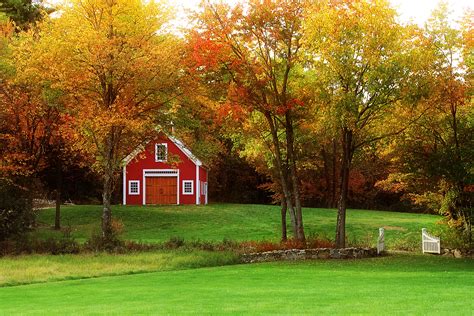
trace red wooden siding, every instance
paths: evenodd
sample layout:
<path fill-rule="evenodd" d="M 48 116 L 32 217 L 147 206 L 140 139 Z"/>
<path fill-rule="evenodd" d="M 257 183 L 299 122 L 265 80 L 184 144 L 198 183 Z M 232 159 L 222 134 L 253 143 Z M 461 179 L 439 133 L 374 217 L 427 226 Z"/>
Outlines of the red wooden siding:
<path fill-rule="evenodd" d="M 205 204 L 206 202 L 204 191 L 202 189 L 204 185 L 204 183 L 207 183 L 207 170 L 201 166 L 200 167 L 199 173 L 200 197 L 200 204 Z"/>
<path fill-rule="evenodd" d="M 196 199 L 197 185 L 200 185 L 196 178 L 196 166 L 194 162 L 171 140 L 162 133 L 155 140 L 148 143 L 145 147 L 144 151 L 140 153 L 127 164 L 125 168 L 125 184 L 123 187 L 127 205 L 143 205 L 143 193 L 146 192 L 146 204 L 196 204 Z M 168 150 L 168 161 L 175 161 L 179 159 L 178 163 L 174 165 L 164 162 L 155 162 L 155 143 L 166 143 Z M 143 170 L 159 170 L 157 169 L 178 170 L 177 176 L 159 177 L 163 180 L 149 180 L 154 177 L 147 176 L 145 181 Z M 193 181 L 193 195 L 183 195 L 183 180 L 188 180 Z M 140 182 L 139 189 L 139 194 L 133 195 L 129 195 L 129 181 L 135 180 Z M 199 175 L 200 181 L 207 181 L 207 171 L 204 167 L 199 167 Z M 162 189 L 168 192 L 161 194 L 159 190 L 159 182 L 163 187 L 164 183 L 169 189 Z M 200 190 L 201 195 L 200 198 L 201 204 L 205 204 L 205 197 Z M 168 190 L 172 190 L 172 181 L 174 184 L 175 196 L 173 199 L 173 194 Z"/>

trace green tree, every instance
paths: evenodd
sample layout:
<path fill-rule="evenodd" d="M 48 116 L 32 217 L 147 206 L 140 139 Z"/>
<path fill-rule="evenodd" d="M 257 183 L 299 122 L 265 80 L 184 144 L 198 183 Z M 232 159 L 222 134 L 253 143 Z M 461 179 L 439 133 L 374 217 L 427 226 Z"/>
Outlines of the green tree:
<path fill-rule="evenodd" d="M 54 12 L 52 8 L 44 6 L 43 1 L 23 0 L 2 0 L 0 3 L 0 11 L 10 18 L 15 24 L 19 30 L 26 30 L 30 28 L 34 23 L 41 20 L 43 16 L 43 13 L 49 13 Z"/>
<path fill-rule="evenodd" d="M 307 46 L 311 52 L 308 56 L 317 78 L 316 93 L 316 102 L 321 108 L 322 117 L 327 119 L 334 136 L 338 138 L 341 148 L 341 167 L 339 182 L 338 214 L 336 232 L 336 247 L 345 247 L 345 234 L 347 199 L 351 166 L 354 156 L 360 149 L 388 136 L 399 133 L 403 128 L 399 127 L 391 131 L 387 130 L 388 123 L 399 111 L 404 96 L 415 84 L 416 74 L 410 63 L 410 59 L 413 41 L 409 32 L 397 23 L 395 10 L 390 7 L 388 1 L 380 0 L 366 1 L 357 0 L 353 1 L 316 1 L 309 12 L 306 27 L 308 33 Z"/>
<path fill-rule="evenodd" d="M 440 3 L 427 23 L 424 30 L 425 42 L 425 53 L 430 63 L 430 92 L 426 102 L 429 109 L 413 128 L 408 129 L 395 143 L 393 149 L 397 154 L 396 172 L 392 173 L 387 180 L 379 184 L 387 189 L 398 190 L 416 203 L 445 215 L 449 224 L 470 236 L 473 216 L 474 154 L 474 109 L 472 97 L 472 49 L 472 39 L 468 35 L 473 33 L 471 24 L 463 24 L 461 30 L 450 25 L 448 7 L 446 3 Z"/>

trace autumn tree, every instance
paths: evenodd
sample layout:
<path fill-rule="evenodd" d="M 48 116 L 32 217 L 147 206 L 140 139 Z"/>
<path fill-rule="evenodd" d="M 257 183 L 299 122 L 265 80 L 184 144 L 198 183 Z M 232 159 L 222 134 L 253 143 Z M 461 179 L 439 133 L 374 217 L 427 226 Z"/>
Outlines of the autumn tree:
<path fill-rule="evenodd" d="M 295 79 L 300 62 L 301 32 L 304 2 L 300 1 L 258 1 L 254 0 L 233 7 L 224 3 L 214 4 L 209 1 L 203 2 L 202 11 L 197 18 L 197 28 L 189 35 L 194 63 L 193 70 L 208 85 L 225 86 L 227 92 L 221 103 L 220 113 L 230 115 L 235 119 L 251 123 L 259 129 L 264 144 L 263 148 L 271 158 L 268 162 L 277 178 L 282 192 L 282 229 L 286 230 L 286 209 L 290 216 L 294 236 L 301 241 L 305 241 L 297 167 L 297 160 L 295 128 L 298 120 L 298 111 L 301 103 L 296 92 Z"/>
<path fill-rule="evenodd" d="M 326 117 L 331 128 L 341 147 L 338 208 L 336 235 L 336 247 L 345 247 L 345 234 L 347 199 L 351 166 L 355 154 L 363 148 L 381 139 L 399 132 L 400 127 L 387 131 L 387 123 L 398 109 L 404 96 L 408 92 L 410 85 L 414 88 L 416 73 L 410 68 L 411 40 L 408 33 L 396 21 L 396 14 L 387 1 L 381 0 L 365 1 L 316 1 L 309 12 L 306 27 L 308 34 L 307 46 L 311 52 L 307 56 L 314 68 L 316 102 L 324 111 L 319 113 L 322 117 Z"/>
<path fill-rule="evenodd" d="M 61 101 L 61 91 L 51 88 L 48 82 L 39 80 L 35 77 L 22 76 L 22 72 L 32 62 L 29 57 L 18 53 L 19 49 L 25 39 L 25 33 L 15 34 L 12 27 L 12 37 L 5 47 L 4 64 L 2 75 L 3 84 L 0 88 L 0 100 L 1 108 L 0 139 L 3 151 L 0 161 L 0 176 L 13 185 L 19 186 L 28 202 L 26 208 L 31 210 L 33 195 L 54 190 L 56 197 L 56 216 L 55 227 L 59 230 L 60 195 L 61 187 L 57 183 L 53 185 L 51 181 L 42 181 L 48 178 L 43 176 L 47 171 L 60 170 L 59 164 L 71 166 L 71 162 L 87 161 L 77 150 L 73 150 L 71 145 L 74 141 L 74 132 L 71 128 L 71 117 L 65 110 L 64 105 Z M 80 155 L 80 159 L 71 159 Z M 36 32 L 33 27 L 30 32 Z"/>
<path fill-rule="evenodd" d="M 30 56 L 28 60 L 37 61 L 24 66 L 23 72 L 25 76 L 50 83 L 52 87 L 62 92 L 62 100 L 74 120 L 74 124 L 79 136 L 76 146 L 96 157 L 95 168 L 101 173 L 103 182 L 103 203 L 102 226 L 103 236 L 107 238 L 111 236 L 111 197 L 117 172 L 124 157 L 148 135 L 154 132 L 160 115 L 178 93 L 177 88 L 180 41 L 165 31 L 165 24 L 170 20 L 170 13 L 164 4 L 137 0 L 73 0 L 63 5 L 59 18 L 51 19 L 42 24 L 40 33 L 29 36 L 18 49 L 16 53 Z"/>
<path fill-rule="evenodd" d="M 472 61 L 466 51 L 472 51 L 472 23 L 461 24 L 461 29 L 450 26 L 448 5 L 441 2 L 424 27 L 425 47 L 425 55 L 430 63 L 427 68 L 430 69 L 430 94 L 426 101 L 429 106 L 427 112 L 413 127 L 406 130 L 391 146 L 396 157 L 394 170 L 387 179 L 378 184 L 385 189 L 401 192 L 407 198 L 415 203 L 445 216 L 449 224 L 470 236 L 473 217 L 474 165 L 474 121 L 474 108 L 471 95 Z M 472 21 L 472 12 L 468 12 L 465 21 Z"/>
<path fill-rule="evenodd" d="M 33 196 L 35 192 L 37 183 L 35 181 L 37 173 L 44 165 L 45 146 L 50 142 L 57 127 L 58 112 L 47 104 L 35 87 L 4 82 L 0 90 L 0 106 L 2 110 L 0 114 L 2 121 L 0 125 L 0 144 L 2 148 L 2 154 L 0 158 L 0 176 L 2 191 L 9 192 L 22 192 L 20 196 L 15 195 L 14 205 L 24 201 L 22 208 L 13 212 L 8 204 L 9 198 L 7 193 L 0 206 L 3 215 L 2 224 L 6 224 L 10 221 L 17 220 L 23 216 L 22 225 L 16 226 L 18 232 L 34 223 L 33 211 Z"/>
<path fill-rule="evenodd" d="M 33 202 L 33 196 L 36 190 L 38 172 L 44 167 L 45 146 L 49 144 L 59 126 L 59 111 L 49 101 L 48 93 L 36 82 L 21 79 L 16 75 L 18 70 L 11 48 L 18 40 L 16 33 L 17 29 L 11 17 L 21 18 L 23 15 L 9 16 L 3 12 L 0 19 L 0 121 L 0 145 L 2 152 L 0 159 L 0 189 L 2 197 L 0 204 L 0 221 L 2 233 L 0 238 L 7 238 L 11 234 L 19 234 L 34 223 Z M 32 24 L 35 20 L 29 19 Z"/>

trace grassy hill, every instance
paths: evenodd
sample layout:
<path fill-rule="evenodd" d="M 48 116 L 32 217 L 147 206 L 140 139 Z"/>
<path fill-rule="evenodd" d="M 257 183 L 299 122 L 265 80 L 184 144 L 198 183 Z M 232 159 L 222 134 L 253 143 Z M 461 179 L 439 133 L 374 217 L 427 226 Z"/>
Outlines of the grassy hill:
<path fill-rule="evenodd" d="M 155 207 L 129 206 L 113 206 L 113 216 L 124 224 L 123 238 L 127 239 L 149 243 L 163 242 L 173 237 L 179 237 L 186 240 L 219 241 L 226 239 L 239 241 L 258 240 L 278 241 L 280 237 L 280 210 L 279 206 L 259 205 L 225 204 L 213 204 L 205 206 L 159 206 Z M 395 249 L 419 249 L 421 230 L 424 226 L 429 231 L 439 233 L 443 228 L 436 223 L 442 220 L 440 216 L 431 215 L 364 210 L 348 210 L 347 217 L 347 236 L 349 244 L 370 245 L 375 245 L 379 227 L 386 227 L 386 245 Z M 95 231 L 99 231 L 101 211 L 101 206 L 63 206 L 62 211 L 62 222 L 63 226 L 71 225 L 73 236 L 80 241 L 85 241 Z M 307 236 L 317 236 L 333 240 L 335 232 L 336 210 L 330 209 L 304 208 L 304 223 Z M 54 209 L 45 209 L 40 211 L 38 220 L 41 226 L 36 234 L 41 238 L 45 238 L 59 234 L 50 228 L 54 221 Z"/>
<path fill-rule="evenodd" d="M 67 314 L 211 314 L 331 314 L 444 314 L 471 315 L 474 278 L 473 260 L 407 253 L 393 253 L 383 257 L 354 260 L 312 260 L 296 262 L 277 262 L 258 264 L 238 264 L 237 254 L 227 251 L 205 251 L 189 248 L 179 248 L 120 254 L 98 253 L 83 253 L 76 255 L 28 255 L 0 258 L 0 314 L 44 315 Z M 225 238 L 233 240 L 279 240 L 279 208 L 275 206 L 224 204 L 206 206 L 128 207 L 117 206 L 113 208 L 114 216 L 124 223 L 123 238 L 150 243 L 164 242 L 174 236 L 190 240 L 217 242 Z M 374 244 L 379 227 L 385 227 L 388 249 L 412 245 L 417 250 L 420 246 L 421 227 L 425 227 L 432 231 L 440 230 L 440 216 L 360 210 L 348 210 L 348 236 L 351 242 Z M 101 206 L 68 206 L 63 208 L 63 225 L 70 224 L 73 236 L 83 242 L 95 231 L 99 230 Z M 333 238 L 336 218 L 336 210 L 308 209 L 303 210 L 307 234 Z M 61 235 L 51 229 L 55 210 L 46 209 L 39 212 L 40 228 L 34 233 L 38 239 Z"/>

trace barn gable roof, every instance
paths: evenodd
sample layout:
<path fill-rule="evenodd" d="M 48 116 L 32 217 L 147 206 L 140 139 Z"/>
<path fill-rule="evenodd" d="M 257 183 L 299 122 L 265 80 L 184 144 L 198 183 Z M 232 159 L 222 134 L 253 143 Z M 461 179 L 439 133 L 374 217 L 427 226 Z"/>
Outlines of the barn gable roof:
<path fill-rule="evenodd" d="M 202 166 L 203 164 L 184 144 L 179 140 L 176 138 L 172 136 L 167 135 L 167 136 L 183 153 L 192 161 L 198 166 Z"/>
<path fill-rule="evenodd" d="M 184 145 L 181 141 L 174 137 L 166 134 L 167 133 L 162 133 L 170 140 L 197 166 L 202 166 L 207 167 Z M 153 140 L 149 140 L 144 143 L 140 145 L 126 157 L 122 160 L 124 166 L 128 165 L 137 155 L 145 150 L 147 145 Z"/>

